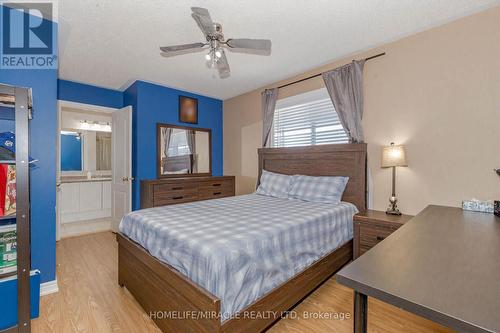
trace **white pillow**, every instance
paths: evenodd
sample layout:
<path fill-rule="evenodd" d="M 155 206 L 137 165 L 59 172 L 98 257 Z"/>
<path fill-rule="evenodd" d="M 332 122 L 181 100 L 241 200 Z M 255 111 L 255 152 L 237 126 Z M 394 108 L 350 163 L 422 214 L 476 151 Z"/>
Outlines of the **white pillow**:
<path fill-rule="evenodd" d="M 290 189 L 293 178 L 293 176 L 270 172 L 265 170 L 262 170 L 259 187 L 257 189 L 256 193 L 262 195 L 270 196 L 280 198 L 288 198 L 288 193 Z"/>
<path fill-rule="evenodd" d="M 350 177 L 336 176 L 313 176 L 295 175 L 293 179 L 289 194 L 289 198 L 299 199 L 305 201 L 336 204 L 340 203 L 344 190 Z"/>

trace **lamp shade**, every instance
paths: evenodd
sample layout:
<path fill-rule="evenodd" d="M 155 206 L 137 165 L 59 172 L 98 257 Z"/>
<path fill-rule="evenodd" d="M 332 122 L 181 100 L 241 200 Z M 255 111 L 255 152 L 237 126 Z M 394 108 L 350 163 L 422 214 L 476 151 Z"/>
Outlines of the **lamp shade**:
<path fill-rule="evenodd" d="M 382 168 L 388 167 L 403 166 L 407 166 L 405 150 L 404 146 L 400 145 L 396 146 L 393 142 L 391 145 L 383 148 L 382 157 Z"/>

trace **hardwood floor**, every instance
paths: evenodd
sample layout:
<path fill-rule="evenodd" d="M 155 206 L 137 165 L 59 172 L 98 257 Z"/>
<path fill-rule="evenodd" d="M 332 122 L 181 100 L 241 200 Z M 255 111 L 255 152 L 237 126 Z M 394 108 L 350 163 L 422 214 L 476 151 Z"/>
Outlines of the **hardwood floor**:
<path fill-rule="evenodd" d="M 114 235 L 109 232 L 65 239 L 57 242 L 57 272 L 59 292 L 41 298 L 40 318 L 32 320 L 33 333 L 72 332 L 160 332 L 152 321 L 125 288 L 120 288 L 117 283 L 117 246 Z M 320 333 L 325 332 L 352 332 L 352 291 L 336 283 L 335 279 L 331 278 L 311 295 L 295 308 L 290 317 L 281 320 L 267 331 L 271 333 L 296 332 Z M 369 332 L 406 332 L 410 333 L 443 332 L 453 332 L 436 324 L 378 301 L 369 299 Z M 319 316 L 331 318 L 315 318 Z"/>

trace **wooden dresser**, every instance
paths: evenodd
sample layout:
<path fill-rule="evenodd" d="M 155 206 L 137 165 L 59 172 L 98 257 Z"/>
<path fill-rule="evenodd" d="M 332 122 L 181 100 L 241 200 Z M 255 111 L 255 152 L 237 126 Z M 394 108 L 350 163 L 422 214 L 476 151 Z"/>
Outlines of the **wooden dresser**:
<path fill-rule="evenodd" d="M 359 213 L 354 216 L 354 244 L 353 255 L 355 259 L 379 243 L 413 217 L 409 215 L 389 215 L 382 211 L 370 210 L 366 210 L 365 212 Z"/>
<path fill-rule="evenodd" d="M 145 180 L 141 181 L 141 208 L 147 208 L 174 204 L 192 202 L 202 200 L 221 198 L 235 195 L 235 176 L 221 176 L 219 177 L 194 177 L 170 178 L 151 180 Z"/>

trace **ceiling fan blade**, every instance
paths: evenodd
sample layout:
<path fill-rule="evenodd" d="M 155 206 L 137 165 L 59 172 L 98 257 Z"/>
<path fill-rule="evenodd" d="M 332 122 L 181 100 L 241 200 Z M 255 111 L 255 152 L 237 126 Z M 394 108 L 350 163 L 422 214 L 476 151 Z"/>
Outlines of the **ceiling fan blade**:
<path fill-rule="evenodd" d="M 194 19 L 195 20 L 202 31 L 205 35 L 205 36 L 210 35 L 214 35 L 216 31 L 215 32 L 214 22 L 213 22 L 207 9 L 198 7 L 191 7 L 193 20 Z"/>
<path fill-rule="evenodd" d="M 192 43 L 190 44 L 186 44 L 169 46 L 161 47 L 160 48 L 161 51 L 167 53 L 183 51 L 192 49 L 196 49 L 204 47 L 207 44 L 203 43 Z"/>
<path fill-rule="evenodd" d="M 225 54 L 223 50 L 221 50 L 222 55 L 221 56 L 217 61 L 217 67 L 219 74 L 220 78 L 226 78 L 230 76 L 230 68 Z"/>
<path fill-rule="evenodd" d="M 272 44 L 270 40 L 264 39 L 228 39 L 226 42 L 227 46 L 231 47 L 232 48 L 238 48 L 256 50 L 269 51 L 271 50 L 271 46 Z"/>
<path fill-rule="evenodd" d="M 210 17 L 208 9 L 200 7 L 191 7 L 192 12 L 196 14 Z"/>

